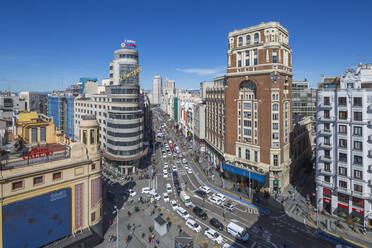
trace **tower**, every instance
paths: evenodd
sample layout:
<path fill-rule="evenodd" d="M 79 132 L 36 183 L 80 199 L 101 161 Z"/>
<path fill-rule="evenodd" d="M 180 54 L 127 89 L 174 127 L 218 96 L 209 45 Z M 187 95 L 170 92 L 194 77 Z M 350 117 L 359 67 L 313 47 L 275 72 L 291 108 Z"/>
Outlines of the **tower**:
<path fill-rule="evenodd" d="M 226 171 L 229 177 L 233 177 L 254 187 L 270 189 L 270 192 L 279 191 L 289 184 L 289 170 L 290 166 L 289 145 L 292 113 L 291 106 L 292 68 L 291 54 L 292 50 L 288 44 L 289 35 L 287 30 L 277 22 L 270 22 L 234 31 L 229 33 L 228 38 L 229 45 L 227 53 L 227 87 L 225 91 L 225 123 L 226 127 L 225 158 L 226 163 L 222 164 L 222 170 Z"/>

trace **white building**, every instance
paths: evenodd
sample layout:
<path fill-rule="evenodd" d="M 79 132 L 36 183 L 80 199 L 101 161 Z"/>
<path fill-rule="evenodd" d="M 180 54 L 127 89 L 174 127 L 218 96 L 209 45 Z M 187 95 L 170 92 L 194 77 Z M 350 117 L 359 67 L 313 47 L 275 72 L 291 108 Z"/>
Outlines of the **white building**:
<path fill-rule="evenodd" d="M 154 104 L 159 105 L 161 102 L 162 83 L 162 79 L 160 75 L 155 75 L 153 81 L 152 98 L 152 104 Z"/>
<path fill-rule="evenodd" d="M 345 217 L 347 216 L 359 218 L 364 225 L 372 227 L 372 209 L 371 205 L 372 197 L 372 87 L 372 64 L 368 65 L 360 65 L 353 69 L 348 69 L 340 81 L 341 88 L 337 89 L 320 89 L 317 93 L 317 140 L 316 161 L 317 167 L 316 176 L 318 209 L 327 211 L 328 213 Z"/>

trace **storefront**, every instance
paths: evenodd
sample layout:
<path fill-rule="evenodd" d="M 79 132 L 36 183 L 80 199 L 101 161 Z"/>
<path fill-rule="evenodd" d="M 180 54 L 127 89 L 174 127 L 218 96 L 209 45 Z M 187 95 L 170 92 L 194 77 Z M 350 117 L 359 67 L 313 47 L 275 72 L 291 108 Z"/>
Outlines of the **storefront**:
<path fill-rule="evenodd" d="M 266 176 L 257 173 L 249 170 L 234 166 L 224 163 L 222 163 L 222 169 L 227 177 L 232 180 L 239 183 L 241 188 L 247 187 L 249 186 L 254 189 L 259 189 L 266 186 Z"/>
<path fill-rule="evenodd" d="M 324 188 L 323 188 L 323 210 L 328 213 L 331 214 L 332 208 L 332 191 L 330 189 Z"/>

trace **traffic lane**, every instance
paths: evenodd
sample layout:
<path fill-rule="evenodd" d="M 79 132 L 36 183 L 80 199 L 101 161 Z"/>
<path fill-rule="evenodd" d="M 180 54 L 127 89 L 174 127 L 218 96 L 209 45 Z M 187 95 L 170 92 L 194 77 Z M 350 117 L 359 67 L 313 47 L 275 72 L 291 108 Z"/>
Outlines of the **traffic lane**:
<path fill-rule="evenodd" d="M 204 202 L 199 198 L 192 195 L 191 197 L 193 203 L 201 207 L 215 217 L 217 217 L 222 222 L 228 223 L 230 221 L 236 220 L 240 223 L 249 228 L 253 226 L 262 226 L 263 229 L 266 229 L 277 236 L 276 239 L 277 243 L 289 241 L 299 245 L 301 245 L 306 240 L 306 244 L 310 244 L 314 247 L 327 247 L 328 242 L 319 242 L 319 240 L 314 240 L 314 237 L 310 237 L 309 233 L 303 232 L 294 227 L 300 227 L 305 225 L 294 220 L 283 223 L 278 224 L 266 215 L 255 215 L 247 213 L 242 211 L 238 211 L 234 210 L 233 212 L 227 211 L 225 213 L 225 222 L 222 217 L 224 210 L 220 207 L 210 203 L 206 198 Z"/>

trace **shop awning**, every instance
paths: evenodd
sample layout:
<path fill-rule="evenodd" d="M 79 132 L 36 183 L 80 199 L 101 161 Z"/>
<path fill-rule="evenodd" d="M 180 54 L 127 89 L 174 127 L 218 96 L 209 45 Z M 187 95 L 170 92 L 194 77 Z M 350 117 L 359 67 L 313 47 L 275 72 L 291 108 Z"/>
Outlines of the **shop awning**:
<path fill-rule="evenodd" d="M 231 173 L 237 174 L 243 176 L 247 178 L 250 178 L 259 182 L 264 183 L 265 183 L 265 175 L 263 175 L 247 170 L 237 167 L 224 163 L 222 163 L 222 169 Z"/>

